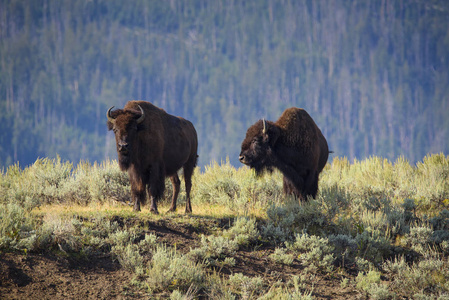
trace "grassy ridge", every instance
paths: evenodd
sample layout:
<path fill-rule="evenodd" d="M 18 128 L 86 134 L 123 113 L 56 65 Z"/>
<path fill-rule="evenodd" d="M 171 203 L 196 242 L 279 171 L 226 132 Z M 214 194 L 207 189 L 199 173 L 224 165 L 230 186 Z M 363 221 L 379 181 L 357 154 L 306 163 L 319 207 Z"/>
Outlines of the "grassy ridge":
<path fill-rule="evenodd" d="M 49 249 L 88 256 L 97 253 L 111 252 L 123 266 L 136 274 L 135 284 L 156 295 L 170 291 L 172 298 L 205 293 L 226 298 L 251 296 L 269 299 L 280 295 L 286 299 L 293 295 L 305 299 L 314 297 L 312 291 L 306 287 L 306 275 L 344 273 L 347 268 L 355 268 L 359 274 L 354 278 L 342 277 L 341 285 L 350 285 L 373 298 L 382 299 L 397 297 L 447 297 L 449 292 L 449 157 L 441 154 L 427 156 L 414 166 L 401 157 L 395 163 L 376 157 L 350 163 L 346 158 L 335 158 L 324 170 L 320 178 L 320 191 L 318 197 L 300 205 L 294 198 L 282 196 L 282 175 L 276 172 L 257 178 L 252 170 L 245 168 L 236 169 L 227 162 L 213 163 L 202 172 L 198 169 L 194 175 L 192 204 L 195 218 L 231 218 L 233 224 L 229 229 L 210 230 L 210 234 L 203 234 L 198 248 L 186 249 L 182 255 L 171 246 L 158 242 L 155 236 L 144 234 L 139 227 L 124 227 L 113 221 L 116 216 L 141 219 L 173 219 L 188 223 L 190 219 L 178 214 L 149 215 L 147 209 L 135 214 L 126 204 L 130 199 L 128 174 L 119 171 L 116 161 L 109 161 L 99 164 L 80 163 L 76 166 L 60 160 L 40 159 L 24 170 L 15 165 L 2 172 L 0 180 L 0 251 L 45 251 Z M 273 262 L 289 265 L 296 259 L 305 267 L 303 274 L 284 284 L 268 286 L 260 277 L 247 278 L 239 272 L 225 279 L 210 271 L 235 265 L 234 255 L 239 250 L 256 248 L 261 245 L 267 245 L 275 250 L 270 258 Z M 171 186 L 168 180 L 166 196 L 162 203 L 162 209 L 168 208 Z M 185 195 L 181 192 L 179 201 L 183 202 Z M 241 282 L 248 282 L 244 291 Z"/>

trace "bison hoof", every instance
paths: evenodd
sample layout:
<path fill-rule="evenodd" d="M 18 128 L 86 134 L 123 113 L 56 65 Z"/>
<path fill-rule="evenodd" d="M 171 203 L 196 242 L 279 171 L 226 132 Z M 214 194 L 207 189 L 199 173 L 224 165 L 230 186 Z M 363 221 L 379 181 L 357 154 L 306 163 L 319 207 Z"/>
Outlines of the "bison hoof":
<path fill-rule="evenodd" d="M 150 209 L 150 212 L 155 215 L 158 215 L 159 213 L 157 209 Z"/>

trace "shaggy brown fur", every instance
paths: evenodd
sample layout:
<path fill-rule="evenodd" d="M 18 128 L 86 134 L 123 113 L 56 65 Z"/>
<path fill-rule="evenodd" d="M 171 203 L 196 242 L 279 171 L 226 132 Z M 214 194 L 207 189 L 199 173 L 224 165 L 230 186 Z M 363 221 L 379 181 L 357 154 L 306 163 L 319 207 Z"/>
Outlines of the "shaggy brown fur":
<path fill-rule="evenodd" d="M 191 179 L 197 160 L 197 149 L 198 145 L 196 130 L 191 122 L 180 117 L 172 116 L 161 109 L 148 102 L 142 101 L 129 101 L 123 108 L 111 112 L 112 107 L 107 114 L 108 120 L 107 125 L 109 130 L 113 130 L 115 134 L 119 164 L 122 171 L 128 171 L 135 211 L 140 211 L 140 205 L 146 203 L 146 188 L 151 199 L 150 211 L 158 214 L 157 201 L 162 197 L 165 187 L 165 176 L 170 177 L 173 187 L 173 195 L 170 211 L 176 211 L 176 202 L 180 188 L 180 181 L 176 171 L 183 167 L 186 191 L 186 213 L 192 213 L 190 198 Z"/>
<path fill-rule="evenodd" d="M 320 130 L 310 116 L 305 110 L 293 107 L 285 110 L 278 120 L 275 122 L 260 120 L 253 125 L 247 130 L 246 137 L 242 143 L 241 153 L 239 158 L 241 162 L 255 169 L 258 174 L 266 170 L 278 169 L 283 173 L 284 177 L 283 187 L 286 194 L 292 194 L 305 200 L 309 195 L 315 198 L 318 190 L 318 176 L 324 167 L 327 161 L 329 153 L 327 142 Z"/>

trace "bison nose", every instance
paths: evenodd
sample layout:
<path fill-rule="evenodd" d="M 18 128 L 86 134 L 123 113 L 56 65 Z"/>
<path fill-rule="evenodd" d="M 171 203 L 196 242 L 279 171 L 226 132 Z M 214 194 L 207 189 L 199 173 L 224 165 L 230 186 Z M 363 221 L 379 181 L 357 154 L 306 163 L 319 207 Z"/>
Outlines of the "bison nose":
<path fill-rule="evenodd" d="M 118 144 L 119 148 L 119 151 L 122 152 L 127 152 L 128 150 L 128 148 L 129 144 L 125 142 L 120 143 Z"/>
<path fill-rule="evenodd" d="M 242 162 L 242 164 L 245 160 L 245 156 L 244 155 L 240 155 L 239 158 L 240 162 Z"/>

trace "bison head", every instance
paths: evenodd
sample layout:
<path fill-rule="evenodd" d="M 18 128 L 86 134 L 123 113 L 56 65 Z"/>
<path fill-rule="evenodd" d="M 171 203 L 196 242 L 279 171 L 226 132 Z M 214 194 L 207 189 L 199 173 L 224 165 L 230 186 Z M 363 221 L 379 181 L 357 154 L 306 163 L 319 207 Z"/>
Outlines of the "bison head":
<path fill-rule="evenodd" d="M 125 110 L 120 109 L 113 111 L 114 105 L 107 112 L 107 118 L 108 120 L 107 125 L 109 130 L 113 130 L 114 134 L 115 134 L 116 144 L 120 168 L 124 171 L 128 169 L 131 162 L 132 156 L 135 151 L 133 147 L 137 142 L 137 133 L 140 125 L 145 119 L 145 114 L 142 108 L 139 106 L 140 111 L 127 109 Z"/>
<path fill-rule="evenodd" d="M 272 122 L 264 120 L 260 120 L 247 129 L 246 137 L 242 143 L 240 156 L 239 157 L 240 162 L 250 167 L 255 169 L 256 173 L 259 174 L 264 170 L 272 170 L 273 164 L 275 159 L 274 152 L 274 148 L 281 132 L 278 127 Z"/>

